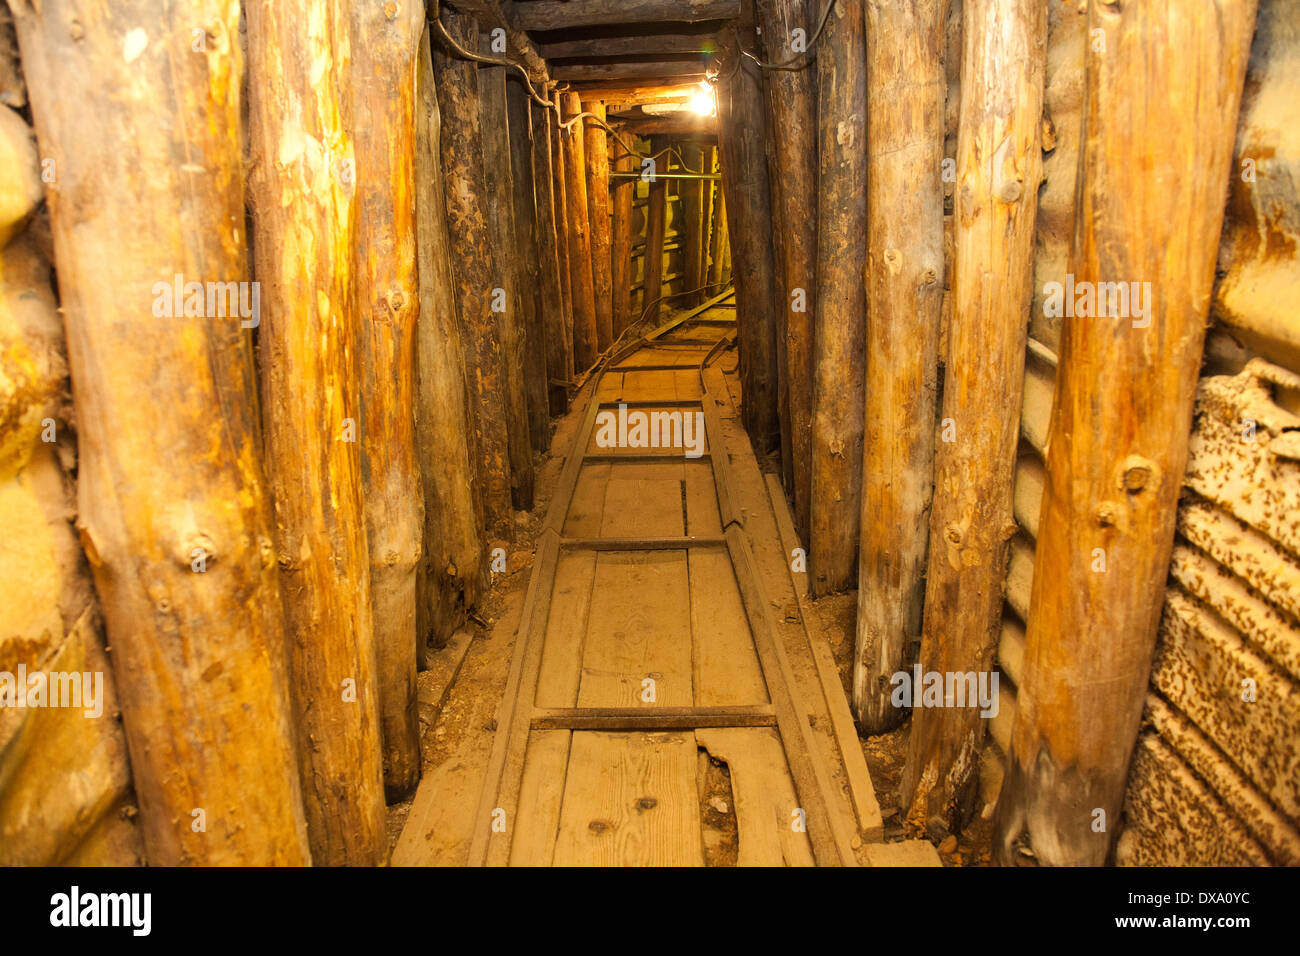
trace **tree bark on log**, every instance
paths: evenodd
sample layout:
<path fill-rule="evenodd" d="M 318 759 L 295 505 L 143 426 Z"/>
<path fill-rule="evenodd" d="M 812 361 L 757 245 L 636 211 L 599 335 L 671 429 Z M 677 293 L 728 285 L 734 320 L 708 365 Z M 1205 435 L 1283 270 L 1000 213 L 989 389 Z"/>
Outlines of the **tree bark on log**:
<path fill-rule="evenodd" d="M 517 273 L 522 311 L 519 324 L 524 355 L 523 378 L 527 406 L 529 439 L 533 451 L 543 452 L 548 448 L 550 435 L 547 378 L 547 339 L 543 319 L 543 293 L 540 227 L 535 187 L 532 139 L 545 133 L 534 133 L 528 93 L 517 74 L 514 78 L 507 77 L 506 90 L 509 129 L 510 161 L 517 254 L 519 259 Z"/>
<path fill-rule="evenodd" d="M 719 42 L 723 64 L 739 64 L 733 69 L 724 70 L 717 88 L 717 119 L 721 172 L 729 234 L 732 238 L 742 401 L 742 420 L 757 452 L 764 455 L 777 446 L 781 436 L 778 409 L 778 297 L 776 292 L 769 173 L 766 154 L 764 107 L 758 69 L 744 59 L 733 35 L 725 31 Z"/>
<path fill-rule="evenodd" d="M 634 206 L 637 178 L 619 178 L 614 179 L 612 237 L 612 334 L 615 341 L 632 322 L 632 287 L 634 283 L 632 264 Z M 616 141 L 613 147 L 618 157 L 614 168 L 619 172 L 630 173 L 638 170 L 637 157 L 626 152 Z"/>
<path fill-rule="evenodd" d="M 897 3 L 868 5 L 867 52 L 868 103 L 889 103 L 889 109 L 868 110 L 867 155 L 868 261 L 865 274 L 868 313 L 866 355 L 865 420 L 857 625 L 853 678 L 853 705 L 860 728 L 868 734 L 882 733 L 900 724 L 907 710 L 891 705 L 891 677 L 904 668 L 910 643 L 920 639 L 925 590 L 924 576 L 933 481 L 939 332 L 944 276 L 942 167 L 946 84 L 944 64 L 944 0 L 906 0 Z"/>
<path fill-rule="evenodd" d="M 288 3 L 248 7 L 250 184 L 256 277 L 261 286 L 264 320 L 260 331 L 268 470 L 275 502 L 276 546 L 282 576 L 305 808 L 314 862 L 326 865 L 379 863 L 386 854 L 376 655 L 371 617 L 371 586 L 362 484 L 363 401 L 357 344 L 366 330 L 353 297 L 352 257 L 356 232 L 356 171 L 350 129 L 350 98 L 340 84 L 352 75 L 348 14 L 343 4 L 329 3 L 321 27 L 312 29 L 307 5 Z"/>
<path fill-rule="evenodd" d="M 583 121 L 575 119 L 583 112 L 578 93 L 566 93 L 561 96 L 563 120 L 575 122 L 560 134 L 565 151 L 566 192 L 571 283 L 573 303 L 573 335 L 575 370 L 579 375 L 593 367 L 599 356 L 596 305 L 586 175 Z"/>
<path fill-rule="evenodd" d="M 102 602 L 148 858 L 155 865 L 301 865 L 309 862 L 286 674 L 283 623 L 261 456 L 254 364 L 249 336 L 235 315 L 187 314 L 184 301 L 160 302 L 160 282 L 247 282 L 240 120 L 241 64 L 237 7 L 196 0 L 168 5 L 122 0 L 111 8 L 51 0 L 40 5 L 14 4 L 13 14 L 42 156 L 53 160 L 57 178 L 46 186 L 78 423 L 78 527 Z M 207 29 L 205 52 L 191 53 L 191 25 Z M 152 303 L 163 324 L 154 335 L 142 323 Z M 162 449 L 172 464 L 153 468 Z"/>
<path fill-rule="evenodd" d="M 572 255 L 569 228 L 569 208 L 567 160 L 563 132 L 560 127 L 562 116 L 561 94 L 557 90 L 552 96 L 556 108 L 550 112 L 551 146 L 557 239 L 557 253 L 559 260 L 561 288 L 563 299 L 565 381 L 572 384 L 576 378 L 574 344 L 574 301 L 572 283 Z M 566 385 L 566 405 L 569 393 Z"/>
<path fill-rule="evenodd" d="M 507 368 L 496 317 L 492 310 L 492 290 L 497 284 L 489 226 L 485 213 L 489 201 L 485 186 L 477 65 L 434 46 L 434 64 L 442 126 L 440 143 L 450 240 L 457 254 L 453 273 L 470 393 L 469 397 L 478 455 L 476 487 L 483 500 L 488 537 L 509 540 L 513 532 L 507 386 L 505 379 L 516 373 Z M 472 18 L 444 10 L 441 19 L 449 34 L 465 49 L 477 49 L 477 25 Z"/>
<path fill-rule="evenodd" d="M 1140 0 L 1117 10 L 1093 3 L 1089 10 L 1089 36 L 1104 30 L 1106 53 L 1088 47 L 1078 209 L 1070 261 L 1076 290 L 1097 290 L 1093 306 L 1085 315 L 1082 298 L 1066 311 L 1047 457 L 1047 472 L 1010 765 L 997 812 L 995 850 L 1001 862 L 1015 862 L 1018 843 L 1028 839 L 1040 864 L 1098 866 L 1106 860 L 1118 823 L 1130 759 L 1139 727 L 1164 596 L 1218 247 L 1256 3 L 1244 0 L 1189 5 L 1173 0 Z M 1105 283 L 1134 283 L 1126 300 Z M 1146 299 L 1140 315 L 1133 292 Z"/>
<path fill-rule="evenodd" d="M 697 178 L 678 180 L 679 206 L 682 216 L 678 231 L 683 252 L 682 291 L 690 293 L 681 296 L 677 301 L 678 308 L 688 308 L 703 300 L 698 290 L 701 285 L 701 264 L 707 248 L 707 237 L 705 191 L 705 181 Z M 705 172 L 707 150 L 697 142 L 684 142 L 679 147 L 688 175 Z"/>
<path fill-rule="evenodd" d="M 817 49 L 818 105 L 817 276 L 813 369 L 812 488 L 809 543 L 810 587 L 814 597 L 841 591 L 854 584 L 861 520 L 866 317 L 863 269 L 867 242 L 866 61 L 864 0 L 837 0 L 828 17 Z M 882 104 L 877 112 L 893 109 Z"/>
<path fill-rule="evenodd" d="M 722 185 L 723 181 L 719 180 L 714 200 L 710 243 L 709 266 L 707 281 L 713 294 L 719 293 L 724 282 L 724 261 L 728 245 L 727 222 L 725 207 L 725 195 Z"/>
<path fill-rule="evenodd" d="M 525 387 L 527 361 L 526 354 L 519 237 L 514 215 L 509 125 L 506 100 L 505 66 L 478 66 L 478 79 L 486 209 L 494 270 L 492 309 L 506 372 L 502 379 L 507 407 L 507 432 L 513 506 L 517 510 L 532 511 L 534 480 L 527 397 Z M 480 53 L 488 55 L 491 47 L 485 36 Z"/>
<path fill-rule="evenodd" d="M 421 775 L 416 690 L 416 580 L 422 549 L 424 505 L 414 434 L 416 328 L 419 311 L 415 208 L 415 68 L 424 11 L 412 3 L 390 18 L 380 3 L 368 0 L 352 7 L 352 116 L 365 118 L 355 125 L 354 150 L 356 173 L 355 301 L 361 362 L 363 485 L 370 561 L 371 609 L 377 667 L 385 796 L 390 803 L 402 800 L 414 789 Z"/>
<path fill-rule="evenodd" d="M 660 313 L 663 278 L 663 264 L 667 214 L 667 181 L 656 176 L 649 184 L 648 200 L 646 208 L 646 235 L 644 258 L 643 296 L 642 315 L 652 325 L 657 322 Z M 659 152 L 663 147 L 661 136 L 652 139 L 651 154 Z M 655 162 L 658 169 L 659 158 Z"/>
<path fill-rule="evenodd" d="M 613 289 L 612 284 L 609 151 L 606 130 L 588 118 L 584 122 L 584 151 L 586 169 L 593 280 L 596 310 L 597 348 L 603 353 L 613 341 Z M 600 100 L 582 103 L 582 111 L 592 113 L 603 122 L 606 117 L 605 105 Z"/>
<path fill-rule="evenodd" d="M 811 448 L 813 388 L 813 319 L 815 312 L 817 225 L 817 151 L 815 67 L 767 72 L 764 78 L 767 107 L 768 162 L 771 169 L 772 219 L 777 269 L 776 294 L 780 308 L 777 332 L 779 366 L 786 409 L 782 439 L 782 457 L 791 460 L 787 489 L 793 498 L 795 523 L 802 541 L 809 542 L 811 526 Z M 797 28 L 809 39 L 816 25 L 811 25 L 806 0 L 755 0 L 758 25 L 761 29 L 764 60 L 786 63 L 803 57 L 792 46 Z M 738 236 L 733 222 L 732 237 Z"/>
<path fill-rule="evenodd" d="M 1037 192 L 1041 178 L 1041 130 L 1046 31 L 1045 7 L 1035 0 L 969 0 L 963 6 L 963 52 L 955 217 L 954 315 L 949 333 L 942 416 L 952 422 L 953 441 L 940 441 L 936 452 L 934 492 L 920 665 L 921 673 L 990 673 L 1000 628 L 1008 541 L 1015 530 L 1012 507 L 1015 452 L 1019 435 L 1028 312 L 1032 296 L 1032 262 Z M 965 706 L 915 707 L 900 795 L 910 822 L 921 827 L 937 816 L 957 832 L 971 809 L 978 756 L 985 729 L 979 705 L 965 700 Z M 914 705 L 924 688 L 912 687 Z"/>
<path fill-rule="evenodd" d="M 568 269 L 560 254 L 556 195 L 556 177 L 552 159 L 553 111 L 533 103 L 531 111 L 533 125 L 532 145 L 538 236 L 539 276 L 541 291 L 542 325 L 545 344 L 545 367 L 547 399 L 550 415 L 557 416 L 568 411 L 567 390 L 561 383 L 572 378 L 572 347 L 566 347 L 564 298 L 561 269 Z"/>
<path fill-rule="evenodd" d="M 461 333 L 455 307 L 452 253 L 447 227 L 445 187 L 439 147 L 441 121 L 432 66 L 430 31 L 426 29 L 419 56 L 416 109 L 416 204 L 419 307 L 416 353 L 415 442 L 424 494 L 423 566 L 417 582 L 417 634 L 419 655 L 426 657 L 430 646 L 441 648 L 460 625 L 486 585 L 482 503 L 474 497 L 474 460 Z"/>

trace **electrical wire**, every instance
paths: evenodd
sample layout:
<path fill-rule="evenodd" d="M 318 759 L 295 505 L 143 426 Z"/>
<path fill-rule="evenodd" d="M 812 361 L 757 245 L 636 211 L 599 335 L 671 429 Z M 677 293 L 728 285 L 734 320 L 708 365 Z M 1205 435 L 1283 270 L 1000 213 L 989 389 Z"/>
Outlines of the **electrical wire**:
<path fill-rule="evenodd" d="M 747 51 L 737 42 L 743 56 L 750 58 L 762 69 L 776 71 L 788 71 L 793 72 L 802 70 L 810 64 L 815 46 L 823 32 L 831 10 L 835 4 L 835 0 L 828 0 L 822 13 L 815 32 L 809 41 L 805 50 L 790 60 L 781 63 L 773 62 L 765 62 Z"/>

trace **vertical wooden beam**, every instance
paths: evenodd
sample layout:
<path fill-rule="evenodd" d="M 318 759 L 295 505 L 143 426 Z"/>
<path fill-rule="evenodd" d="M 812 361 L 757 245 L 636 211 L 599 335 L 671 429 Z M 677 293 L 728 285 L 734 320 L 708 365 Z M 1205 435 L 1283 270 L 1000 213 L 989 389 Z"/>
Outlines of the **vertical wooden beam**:
<path fill-rule="evenodd" d="M 275 504 L 276 550 L 281 571 L 304 801 L 314 863 L 327 865 L 380 863 L 386 855 L 377 681 L 361 455 L 365 424 L 356 344 L 365 330 L 353 300 L 356 172 L 347 81 L 352 75 L 347 5 L 288 3 L 248 6 L 250 185 L 256 277 L 261 286 L 263 322 L 260 330 L 268 473 Z"/>
<path fill-rule="evenodd" d="M 557 107 L 549 112 L 557 242 L 557 253 L 563 303 L 563 345 L 565 369 L 564 382 L 575 381 L 574 332 L 574 304 L 572 286 L 572 271 L 569 226 L 569 209 L 567 161 L 563 131 L 559 128 L 562 117 L 561 94 L 555 90 L 552 98 Z M 569 396 L 566 388 L 566 404 Z"/>
<path fill-rule="evenodd" d="M 570 267 L 573 304 L 573 334 L 575 370 L 584 373 L 594 365 L 599 355 L 596 307 L 585 158 L 583 122 L 576 119 L 583 110 L 578 93 L 563 93 L 561 97 L 563 121 L 574 123 L 560 134 L 566 152 L 565 161 Z"/>
<path fill-rule="evenodd" d="M 1256 7 L 1254 0 L 1226 0 L 1190 5 L 1173 0 L 1136 0 L 1121 6 L 1093 2 L 1088 11 L 1089 37 L 1105 36 L 1105 52 L 1088 45 L 1077 220 L 1070 260 L 1076 295 L 1093 290 L 1092 309 L 1078 297 L 1065 314 L 1025 653 L 1010 765 L 998 808 L 995 849 L 1002 863 L 1015 860 L 1019 841 L 1028 840 L 1040 864 L 1097 866 L 1106 860 L 1117 826 L 1130 758 L 1139 726 L 1165 588 L 1227 188 Z"/>
<path fill-rule="evenodd" d="M 1037 194 L 1041 176 L 1041 129 L 1046 30 L 1045 6 L 1036 0 L 970 0 L 963 5 L 963 53 L 955 218 L 954 312 L 945 371 L 942 417 L 951 421 L 953 441 L 942 440 L 937 448 L 920 671 L 924 673 L 990 673 L 1000 625 L 1008 540 L 1015 530 L 1012 505 L 1014 458 L 1019 432 Z M 911 822 L 924 827 L 936 815 L 957 831 L 971 807 L 976 759 L 986 730 L 979 703 L 967 700 L 965 706 L 915 707 L 901 794 Z M 914 706 L 924 688 L 912 687 Z"/>
<path fill-rule="evenodd" d="M 502 379 L 507 410 L 507 434 L 513 508 L 527 512 L 532 509 L 534 481 L 527 397 L 525 390 L 526 367 L 521 253 L 514 213 L 509 124 L 506 100 L 505 66 L 479 66 L 478 79 L 486 209 L 493 264 L 492 308 L 506 372 Z M 480 41 L 481 53 L 489 56 L 491 42 L 485 35 Z"/>
<path fill-rule="evenodd" d="M 699 297 L 701 301 L 716 293 L 721 290 L 707 288 L 716 237 L 717 197 L 720 191 L 720 180 L 707 180 L 702 182 L 703 225 L 700 270 L 698 284 L 705 288 Z M 717 147 L 707 145 L 704 150 L 704 171 L 711 174 L 717 174 Z"/>
<path fill-rule="evenodd" d="M 764 78 L 767 107 L 768 162 L 771 168 L 772 220 L 777 267 L 776 294 L 780 307 L 777 332 L 778 360 L 784 383 L 780 388 L 785 406 L 782 456 L 791 463 L 786 485 L 793 498 L 795 523 L 801 539 L 807 542 L 810 536 L 813 367 L 813 318 L 815 311 L 817 224 L 817 151 L 815 67 L 765 72 Z M 815 29 L 806 0 L 754 0 L 761 34 L 764 60 L 784 63 L 801 60 L 794 43 L 799 29 L 806 41 Z"/>
<path fill-rule="evenodd" d="M 844 590 L 854 584 L 861 514 L 866 318 L 863 268 L 866 256 L 867 187 L 865 14 L 863 0 L 837 0 L 830 12 L 817 48 L 818 176 L 816 303 L 813 361 L 812 495 L 810 507 L 809 562 L 811 591 L 816 596 Z M 877 111 L 893 108 L 882 103 Z"/>
<path fill-rule="evenodd" d="M 547 383 L 547 343 L 543 317 L 543 292 L 540 229 L 533 162 L 533 136 L 545 134 L 533 131 L 529 95 L 519 76 L 507 77 L 506 89 L 515 230 L 518 261 L 519 297 L 522 307 L 518 329 L 522 343 L 524 362 L 522 377 L 527 404 L 529 440 L 533 451 L 545 451 L 549 444 L 549 401 Z"/>
<path fill-rule="evenodd" d="M 660 312 L 661 304 L 658 300 L 662 294 L 663 256 L 667 211 L 667 181 L 657 177 L 650 182 L 647 208 L 642 315 L 651 323 L 656 321 Z M 665 142 L 663 137 L 657 136 L 651 139 L 651 151 L 652 155 L 663 149 Z M 667 157 L 660 156 L 655 159 L 656 169 L 667 169 Z"/>
<path fill-rule="evenodd" d="M 704 194 L 705 181 L 698 179 L 678 180 L 681 218 L 678 230 L 683 251 L 682 291 L 697 290 L 701 284 L 701 263 L 707 249 Z M 680 144 L 682 157 L 687 173 L 697 173 L 703 171 L 706 161 L 707 150 L 699 143 L 687 141 Z M 702 296 L 696 291 L 677 299 L 677 304 L 683 308 L 692 306 L 702 300 Z"/>
<path fill-rule="evenodd" d="M 433 73 L 429 32 L 426 28 L 419 55 L 416 110 L 416 209 L 420 315 L 417 330 L 415 419 L 417 452 L 425 502 L 423 565 L 418 581 L 417 634 L 421 656 L 432 646 L 441 648 L 459 626 L 485 586 L 486 568 L 481 503 L 473 495 L 475 455 L 465 379 L 465 359 L 455 301 L 451 246 L 447 228 L 445 186 L 439 146 L 441 122 Z"/>
<path fill-rule="evenodd" d="M 354 297 L 361 364 L 363 482 L 370 564 L 372 618 L 377 669 L 384 781 L 387 800 L 398 802 L 413 790 L 421 776 L 416 691 L 416 572 L 420 565 L 424 506 L 414 435 L 416 321 L 419 314 L 415 208 L 415 67 L 424 9 L 410 3 L 390 18 L 379 0 L 364 0 L 352 6 L 351 114 L 366 120 L 355 124 L 356 214 Z"/>
<path fill-rule="evenodd" d="M 571 376 L 571 347 L 566 346 L 564 297 L 560 270 L 568 265 L 561 260 L 557 227 L 556 179 L 552 161 L 553 110 L 533 103 L 531 107 L 532 127 L 532 150 L 538 243 L 540 293 L 542 316 L 542 332 L 545 345 L 545 367 L 547 399 L 550 415 L 560 415 L 567 411 L 567 388 L 555 383 L 567 381 Z"/>
<path fill-rule="evenodd" d="M 855 715 L 862 730 L 875 735 L 900 724 L 907 710 L 891 705 L 892 676 L 903 669 L 911 642 L 920 640 L 934 457 L 939 323 L 943 297 L 943 185 L 941 180 L 945 111 L 944 0 L 904 0 L 896 3 L 868 5 L 867 50 L 867 102 L 889 104 L 887 109 L 868 109 L 867 323 L 864 449 L 858 607 L 852 690 Z"/>
<path fill-rule="evenodd" d="M 482 498 L 489 537 L 509 540 L 513 531 L 506 377 L 516 373 L 507 367 L 491 302 L 496 273 L 486 211 L 488 200 L 484 176 L 477 65 L 459 58 L 438 44 L 435 37 L 434 62 L 438 101 L 442 120 L 440 144 L 450 241 L 456 257 L 453 275 L 469 384 L 469 401 L 478 453 L 476 490 Z M 472 18 L 444 9 L 441 20 L 448 32 L 463 48 L 475 49 L 478 43 L 477 26 Z"/>
<path fill-rule="evenodd" d="M 605 129 L 590 119 L 584 119 L 584 147 L 593 279 L 596 311 L 597 347 L 602 352 L 608 348 L 612 340 L 613 318 L 609 157 L 609 148 Z M 606 115 L 605 104 L 599 100 L 582 103 L 582 111 L 591 113 L 603 123 Z"/>
<path fill-rule="evenodd" d="M 711 294 L 717 294 L 721 289 L 724 279 L 724 262 L 728 241 L 724 191 L 720 179 L 716 185 L 712 207 L 712 223 L 710 235 L 709 269 L 706 281 L 711 288 Z"/>
<path fill-rule="evenodd" d="M 613 298 L 612 335 L 616 340 L 632 322 L 632 291 L 633 281 L 632 264 L 634 199 L 638 180 L 634 178 L 615 178 L 613 182 L 612 267 L 612 294 Z M 616 142 L 613 147 L 617 158 L 615 165 L 616 171 L 628 173 L 638 171 L 638 157 L 628 153 Z"/>
<path fill-rule="evenodd" d="M 769 168 L 765 151 L 765 120 L 759 73 L 742 55 L 735 34 L 725 30 L 719 41 L 720 56 L 725 67 L 717 89 L 717 120 L 721 170 L 729 234 L 732 240 L 742 395 L 742 419 L 756 451 L 764 455 L 779 445 L 777 338 L 779 325 L 771 226 L 772 210 L 769 188 Z M 752 36 L 752 20 L 744 20 L 737 34 Z"/>
<path fill-rule="evenodd" d="M 302 865 L 309 862 L 286 677 L 284 635 L 261 453 L 253 354 L 238 312 L 194 315 L 174 294 L 174 282 L 242 282 L 249 280 L 240 136 L 239 8 L 182 0 L 161 9 L 148 0 L 123 0 L 111 8 L 52 0 L 39 5 L 15 4 L 13 13 L 41 155 L 54 163 L 56 178 L 45 184 L 77 415 L 78 459 L 77 524 L 103 608 L 147 854 L 152 865 Z M 191 52 L 191 25 L 207 29 L 205 52 Z M 206 828 L 194 827 L 202 809 Z"/>

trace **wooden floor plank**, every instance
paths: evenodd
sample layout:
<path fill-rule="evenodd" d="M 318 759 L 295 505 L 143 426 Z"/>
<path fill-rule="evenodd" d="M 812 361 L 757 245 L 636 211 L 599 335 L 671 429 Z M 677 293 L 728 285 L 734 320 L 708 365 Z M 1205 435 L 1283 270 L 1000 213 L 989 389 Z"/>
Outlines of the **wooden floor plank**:
<path fill-rule="evenodd" d="M 567 516 L 563 526 L 563 534 L 568 537 L 598 536 L 603 519 L 606 490 L 610 475 L 611 464 L 606 463 L 582 466 L 572 500 L 568 507 Z"/>
<path fill-rule="evenodd" d="M 796 828 L 799 806 L 779 736 L 771 728 L 716 728 L 696 730 L 696 743 L 714 758 L 726 762 L 730 771 L 739 838 L 738 866 L 814 866 L 814 860 L 807 833 Z"/>
<path fill-rule="evenodd" d="M 726 550 L 695 549 L 688 556 L 690 586 L 695 702 L 697 706 L 728 706 L 767 703 L 769 698 L 740 595 Z"/>
<path fill-rule="evenodd" d="M 696 780 L 697 749 L 693 732 L 656 734 L 574 731 L 554 856 L 556 866 L 703 866 L 703 853 Z"/>
<path fill-rule="evenodd" d="M 574 707 L 577 701 L 580 669 L 591 601 L 597 554 L 589 551 L 565 552 L 560 555 L 543 648 L 536 695 L 536 707 Z"/>
<path fill-rule="evenodd" d="M 691 706 L 693 702 L 688 577 L 685 551 L 668 552 L 601 552 L 598 557 L 584 651 L 578 707 L 626 707 L 651 703 L 661 706 Z M 646 699 L 651 688 L 655 699 Z"/>
<path fill-rule="evenodd" d="M 571 733 L 566 730 L 535 730 L 530 733 L 508 865 L 546 867 L 552 864 L 558 829 L 563 789 L 559 784 L 567 773 Z"/>
<path fill-rule="evenodd" d="M 605 498 L 605 510 L 599 534 L 604 537 L 678 537 L 684 535 L 683 487 L 681 478 L 644 478 L 610 477 Z"/>
<path fill-rule="evenodd" d="M 690 462 L 683 468 L 685 484 L 687 533 L 693 536 L 704 537 L 720 536 L 722 531 L 711 466 L 705 462 Z"/>

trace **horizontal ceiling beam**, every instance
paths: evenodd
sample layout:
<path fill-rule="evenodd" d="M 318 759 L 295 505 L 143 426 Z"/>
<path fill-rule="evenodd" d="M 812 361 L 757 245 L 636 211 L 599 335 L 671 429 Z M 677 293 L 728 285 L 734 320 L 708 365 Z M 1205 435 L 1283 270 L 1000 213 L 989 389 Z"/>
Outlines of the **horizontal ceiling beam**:
<path fill-rule="evenodd" d="M 607 103 L 625 104 L 631 106 L 648 103 L 687 102 L 698 92 L 698 83 L 656 83 L 652 81 L 637 82 L 623 81 L 575 85 L 568 88 L 573 92 L 577 92 L 583 100 L 601 100 Z"/>
<path fill-rule="evenodd" d="M 551 68 L 552 78 L 558 81 L 604 81 L 619 80 L 670 79 L 674 82 L 687 82 L 687 77 L 697 82 L 705 77 L 705 64 L 701 61 L 634 61 L 629 62 L 598 64 L 553 64 Z"/>
<path fill-rule="evenodd" d="M 512 58 L 518 60 L 535 82 L 545 83 L 548 79 L 546 62 L 527 33 L 515 25 L 504 15 L 502 3 L 497 0 L 446 0 L 446 5 L 463 14 L 471 16 L 476 20 L 481 31 L 488 33 L 500 27 L 506 31 L 507 49 Z M 432 40 L 435 45 L 440 42 L 435 32 Z"/>
<path fill-rule="evenodd" d="M 508 10 L 516 27 L 526 30 L 553 30 L 602 25 L 667 22 L 696 22 L 718 19 L 734 19 L 740 15 L 741 0 L 534 0 L 510 4 Z"/>
<path fill-rule="evenodd" d="M 646 57 L 714 52 L 718 46 L 714 34 L 686 35 L 660 34 L 662 35 L 616 37 L 597 39 L 582 39 L 540 44 L 538 48 L 541 55 L 547 59 L 634 56 Z"/>

